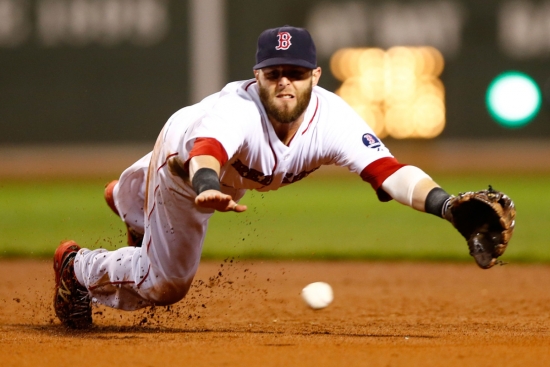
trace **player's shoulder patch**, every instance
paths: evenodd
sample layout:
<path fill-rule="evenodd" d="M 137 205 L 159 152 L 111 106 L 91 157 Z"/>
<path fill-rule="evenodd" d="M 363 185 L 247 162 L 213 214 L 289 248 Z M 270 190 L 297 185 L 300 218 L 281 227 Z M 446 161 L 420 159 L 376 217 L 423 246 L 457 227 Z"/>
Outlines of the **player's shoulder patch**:
<path fill-rule="evenodd" d="M 362 137 L 362 141 L 365 146 L 369 148 L 380 148 L 381 146 L 381 142 L 378 137 L 377 137 L 373 134 L 369 133 L 365 133 Z"/>

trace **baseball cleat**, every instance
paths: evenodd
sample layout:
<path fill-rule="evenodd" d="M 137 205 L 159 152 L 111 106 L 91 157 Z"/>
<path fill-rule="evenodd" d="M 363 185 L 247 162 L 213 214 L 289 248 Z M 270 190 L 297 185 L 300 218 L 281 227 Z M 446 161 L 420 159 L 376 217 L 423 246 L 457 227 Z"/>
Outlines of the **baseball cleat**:
<path fill-rule="evenodd" d="M 117 215 L 120 216 L 120 215 L 114 201 L 114 197 L 113 193 L 115 185 L 118 183 L 118 180 L 114 180 L 105 185 L 104 196 L 105 200 L 110 209 Z M 130 227 L 131 226 L 126 225 L 127 227 L 127 242 L 129 246 L 141 247 L 143 239 L 143 234 L 139 233 Z"/>
<path fill-rule="evenodd" d="M 74 260 L 77 253 L 81 247 L 73 241 L 66 241 L 61 243 L 55 252 L 54 257 L 55 287 L 54 302 L 55 312 L 62 324 L 71 329 L 84 329 L 92 326 L 92 311 L 91 298 L 87 289 L 79 283 L 74 272 Z"/>

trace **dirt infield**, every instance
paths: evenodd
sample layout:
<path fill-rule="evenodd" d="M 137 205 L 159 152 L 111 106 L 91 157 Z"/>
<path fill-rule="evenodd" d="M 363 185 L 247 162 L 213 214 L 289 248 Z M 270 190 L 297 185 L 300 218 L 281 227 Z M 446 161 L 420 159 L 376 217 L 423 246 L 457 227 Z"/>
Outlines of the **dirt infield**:
<path fill-rule="evenodd" d="M 229 260 L 202 263 L 192 288 L 186 299 L 173 306 L 126 313 L 97 306 L 94 310 L 94 329 L 84 332 L 66 331 L 54 317 L 51 306 L 53 278 L 50 261 L 42 260 L 0 260 L 0 365 L 6 366 L 287 366 L 547 366 L 550 362 L 550 287 L 545 283 L 550 277 L 550 266 L 511 264 L 484 271 L 472 264 L 349 262 L 270 262 Z M 334 287 L 335 301 L 328 308 L 318 311 L 308 309 L 299 296 L 301 288 L 312 281 L 328 281 Z"/>

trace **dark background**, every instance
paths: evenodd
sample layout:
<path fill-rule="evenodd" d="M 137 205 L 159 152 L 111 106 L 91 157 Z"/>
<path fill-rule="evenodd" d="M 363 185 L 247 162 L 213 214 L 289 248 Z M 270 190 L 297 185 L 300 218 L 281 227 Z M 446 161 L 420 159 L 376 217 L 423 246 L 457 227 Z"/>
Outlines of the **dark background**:
<path fill-rule="evenodd" d="M 25 16 L 29 23 L 28 34 L 14 45 L 0 44 L 0 144 L 53 143 L 144 142 L 153 141 L 167 118 L 178 109 L 190 103 L 189 67 L 190 63 L 189 6 L 188 1 L 172 0 L 157 0 L 168 5 L 169 25 L 166 34 L 158 43 L 146 46 L 123 40 L 112 45 L 91 42 L 81 45 L 64 43 L 46 47 L 36 34 L 35 10 L 41 3 L 36 0 L 0 0 L 24 4 Z M 507 70 L 523 71 L 533 77 L 543 90 L 544 100 L 549 100 L 545 88 L 550 77 L 549 54 L 543 52 L 523 58 L 511 57 L 501 50 L 497 41 L 497 12 L 504 1 L 448 0 L 455 6 L 460 5 L 464 15 L 460 47 L 456 54 L 445 56 L 446 64 L 441 78 L 446 88 L 447 126 L 439 139 L 462 138 L 550 138 L 550 117 L 547 103 L 543 102 L 541 110 L 533 122 L 520 129 L 502 128 L 492 120 L 485 107 L 485 91 L 494 77 Z M 251 78 L 257 37 L 262 30 L 286 24 L 307 26 L 313 9 L 321 3 L 349 4 L 349 1 L 280 0 L 276 1 L 244 0 L 225 0 L 226 18 L 227 81 Z M 426 7 L 441 1 L 360 1 L 373 9 L 389 3 L 403 7 L 417 5 Z M 320 57 L 319 63 L 324 69 L 321 86 L 334 91 L 340 84 L 331 76 L 328 57 Z M 344 45 L 360 47 L 380 47 L 371 36 L 366 42 Z M 525 1 L 535 7 L 546 8 L 548 1 Z M 67 3 L 75 0 L 54 0 Z"/>

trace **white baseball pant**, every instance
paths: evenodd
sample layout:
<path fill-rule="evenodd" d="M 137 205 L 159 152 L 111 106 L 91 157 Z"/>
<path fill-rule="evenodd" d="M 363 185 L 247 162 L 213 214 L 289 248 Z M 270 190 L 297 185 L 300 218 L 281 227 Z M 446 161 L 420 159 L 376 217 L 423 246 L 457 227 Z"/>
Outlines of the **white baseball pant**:
<path fill-rule="evenodd" d="M 162 132 L 152 153 L 147 155 L 123 172 L 114 191 L 115 204 L 123 220 L 138 232 L 144 231 L 143 247 L 125 247 L 114 251 L 81 249 L 75 259 L 75 273 L 78 281 L 88 289 L 94 301 L 118 309 L 133 310 L 152 305 L 166 305 L 174 303 L 182 299 L 188 291 L 199 264 L 208 221 L 215 210 L 198 207 L 194 201 L 196 195 L 191 186 L 180 177 L 172 172 L 168 160 L 178 155 L 173 142 L 169 141 L 170 137 L 178 136 L 178 130 L 182 127 L 175 124 L 165 127 L 166 133 Z M 245 193 L 241 190 L 222 190 L 237 200 Z"/>

